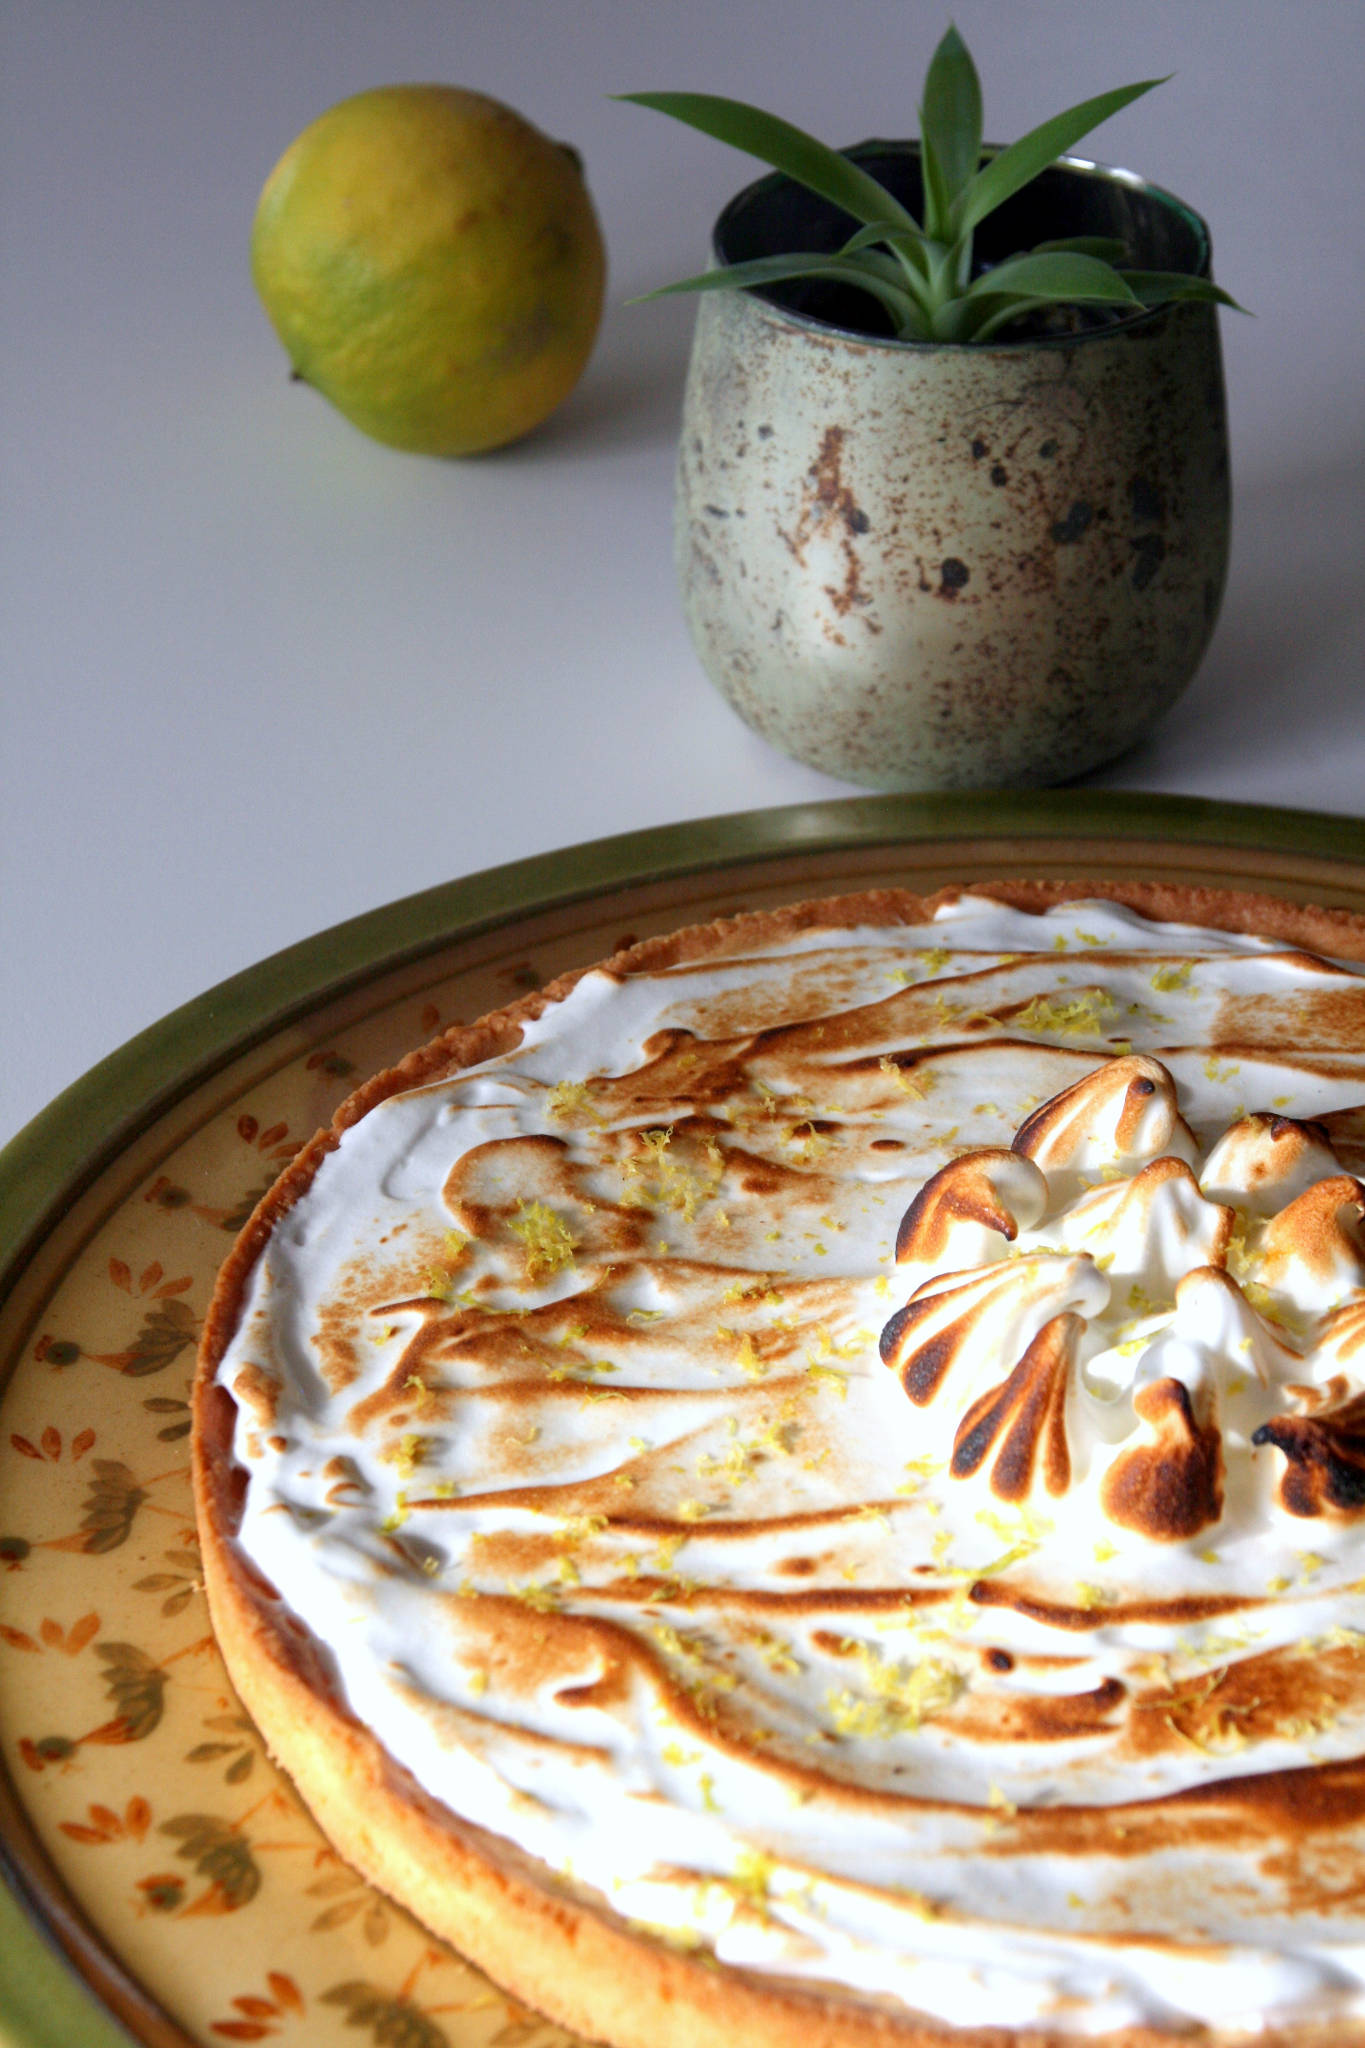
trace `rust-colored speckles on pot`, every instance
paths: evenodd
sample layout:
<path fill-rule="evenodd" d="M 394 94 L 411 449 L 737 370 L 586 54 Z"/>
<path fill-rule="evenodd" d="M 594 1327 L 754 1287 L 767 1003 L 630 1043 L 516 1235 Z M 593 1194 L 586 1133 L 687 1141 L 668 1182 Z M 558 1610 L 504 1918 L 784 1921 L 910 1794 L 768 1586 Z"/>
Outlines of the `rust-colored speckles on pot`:
<path fill-rule="evenodd" d="M 860 559 L 854 541 L 870 530 L 869 516 L 856 502 L 841 473 L 841 454 L 845 437 L 844 428 L 832 424 L 823 431 L 816 456 L 807 473 L 807 486 L 801 497 L 798 520 L 791 531 L 778 524 L 777 533 L 799 567 L 805 568 L 812 536 L 833 534 L 838 538 L 844 571 L 839 581 L 821 586 L 838 618 L 844 618 L 857 606 L 866 606 L 870 601 L 862 582 Z M 881 630 L 874 621 L 868 621 L 873 631 Z M 831 631 L 831 638 L 842 637 Z"/>
<path fill-rule="evenodd" d="M 816 505 L 839 514 L 850 534 L 863 534 L 869 530 L 870 522 L 866 513 L 855 502 L 841 475 L 840 461 L 845 435 L 842 427 L 830 426 L 822 436 L 819 453 L 812 470 Z"/>

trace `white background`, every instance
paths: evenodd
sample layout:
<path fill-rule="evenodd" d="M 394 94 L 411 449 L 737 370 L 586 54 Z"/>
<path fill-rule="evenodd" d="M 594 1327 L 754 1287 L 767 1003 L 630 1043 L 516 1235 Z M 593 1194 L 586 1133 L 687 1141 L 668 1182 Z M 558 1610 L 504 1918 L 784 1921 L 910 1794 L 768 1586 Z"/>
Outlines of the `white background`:
<path fill-rule="evenodd" d="M 843 793 L 847 787 L 778 757 L 739 723 L 703 678 L 681 625 L 670 565 L 670 473 L 692 311 L 686 302 L 626 308 L 626 298 L 702 265 L 713 214 L 758 167 L 608 93 L 682 86 L 754 98 L 836 142 L 915 131 L 919 81 L 948 11 L 920 0 L 442 0 L 9 0 L 0 7 L 0 749 L 0 1140 L 121 1040 L 224 976 L 332 922 L 458 874 L 606 833 Z M 988 136 L 1002 142 L 1067 104 L 1127 80 L 1174 71 L 1174 79 L 1096 134 L 1092 152 L 1175 189 L 1212 222 L 1218 276 L 1257 317 L 1224 316 L 1236 510 L 1233 571 L 1215 644 L 1195 685 L 1150 740 L 1094 782 L 1353 812 L 1365 811 L 1364 578 L 1365 264 L 1362 260 L 1364 7 L 1342 0 L 960 0 L 954 12 L 984 75 Z M 259 184 L 292 135 L 339 96 L 404 78 L 447 80 L 496 94 L 582 151 L 611 252 L 609 311 L 588 377 L 553 424 L 517 448 L 465 464 L 401 456 L 369 443 L 288 376 L 247 275 L 247 237 Z"/>

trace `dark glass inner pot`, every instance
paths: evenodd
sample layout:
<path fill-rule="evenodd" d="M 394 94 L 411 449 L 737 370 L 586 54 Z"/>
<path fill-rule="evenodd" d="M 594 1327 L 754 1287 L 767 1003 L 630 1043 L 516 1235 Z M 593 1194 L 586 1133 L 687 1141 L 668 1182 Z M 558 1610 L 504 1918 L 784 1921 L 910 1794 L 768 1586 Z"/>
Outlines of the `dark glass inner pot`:
<path fill-rule="evenodd" d="M 989 216 L 975 232 L 973 275 L 1042 241 L 1081 235 L 1113 237 L 1125 243 L 1128 262 L 1138 267 L 1210 275 L 1210 234 L 1201 218 L 1171 194 L 1100 166 L 1062 163 L 1046 170 Z M 838 250 L 860 224 L 852 216 L 781 174 L 770 174 L 739 192 L 719 216 L 712 241 L 716 259 L 725 266 L 781 252 Z M 893 329 L 883 306 L 868 293 L 825 280 L 801 280 L 764 288 L 760 296 L 806 319 L 858 335 L 892 339 Z M 843 152 L 888 189 L 917 218 L 922 217 L 923 192 L 918 143 L 871 140 Z M 1148 313 L 1120 314 L 1093 308 L 1035 314 L 992 337 L 991 346 L 1104 329 L 1151 317 Z"/>

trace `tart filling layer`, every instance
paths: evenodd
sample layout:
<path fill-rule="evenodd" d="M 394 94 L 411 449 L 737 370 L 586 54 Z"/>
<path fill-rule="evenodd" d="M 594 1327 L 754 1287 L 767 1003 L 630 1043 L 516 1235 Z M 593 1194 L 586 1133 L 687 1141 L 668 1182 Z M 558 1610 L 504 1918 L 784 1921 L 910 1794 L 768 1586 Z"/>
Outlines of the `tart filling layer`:
<path fill-rule="evenodd" d="M 746 1968 L 883 1998 L 960 2026 L 1042 2026 L 1057 2033 L 1365 2017 L 1365 1578 L 1365 1111 L 1365 981 L 1359 968 L 1234 933 L 1148 922 L 1113 903 L 1067 903 L 1039 916 L 964 895 L 923 926 L 806 930 L 764 948 L 637 973 L 591 972 L 483 1064 L 381 1100 L 344 1134 L 265 1242 L 217 1376 L 238 1407 L 234 1457 L 247 1474 L 238 1544 L 331 1658 L 348 1708 L 432 1795 L 648 1929 Z"/>

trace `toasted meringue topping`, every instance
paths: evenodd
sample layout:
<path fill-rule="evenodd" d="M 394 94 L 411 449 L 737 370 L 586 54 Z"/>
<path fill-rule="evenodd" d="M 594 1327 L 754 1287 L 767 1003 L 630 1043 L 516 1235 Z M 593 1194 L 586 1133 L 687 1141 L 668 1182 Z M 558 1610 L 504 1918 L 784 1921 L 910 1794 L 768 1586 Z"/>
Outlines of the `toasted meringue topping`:
<path fill-rule="evenodd" d="M 1025 1500 L 1039 1479 L 1046 1493 L 1056 1498 L 1067 1491 L 1071 1469 L 1065 1414 L 1069 1385 L 1077 1364 L 1079 1341 L 1085 1323 L 1080 1315 L 1065 1311 L 1044 1324 L 1020 1358 L 1009 1378 L 969 1405 L 955 1434 L 950 1469 L 953 1478 L 969 1477 L 992 1455 L 991 1487 L 1000 1499 L 1015 1504 Z"/>
<path fill-rule="evenodd" d="M 1192 1171 L 1183 1159 L 1167 1155 L 1150 1161 L 1129 1179 L 1100 1185 L 1059 1214 L 1052 1233 L 1063 1245 L 1086 1249 L 1109 1276 L 1112 1288 L 1144 1284 L 1163 1301 L 1171 1300 L 1183 1275 L 1201 1265 L 1224 1262 L 1234 1226 L 1235 1210 L 1205 1201 Z"/>
<path fill-rule="evenodd" d="M 895 1252 L 897 1263 L 924 1267 L 965 1266 L 1000 1253 L 1004 1243 L 1015 1243 L 1020 1229 L 1036 1224 L 1048 1203 L 1047 1181 L 1032 1161 L 1012 1151 L 996 1148 L 967 1154 L 951 1161 L 930 1178 L 907 1210 L 897 1233 Z"/>
<path fill-rule="evenodd" d="M 1055 1498 L 1067 1493 L 1074 1477 L 1089 1483 L 1098 1512 L 1123 1529 L 1162 1543 L 1190 1540 L 1223 1520 L 1226 1458 L 1224 1411 L 1242 1460 L 1271 1445 L 1288 1459 L 1277 1500 L 1297 1517 L 1365 1512 L 1365 1394 L 1303 1416 L 1290 1412 L 1296 1372 L 1319 1384 L 1363 1335 L 1353 1309 L 1365 1277 L 1365 1186 L 1343 1173 L 1323 1127 L 1261 1113 L 1242 1117 L 1216 1142 L 1199 1180 L 1187 1160 L 1197 1143 L 1179 1111 L 1175 1079 L 1156 1058 L 1115 1058 L 1030 1113 L 1010 1148 L 1035 1178 L 1011 1177 L 1003 1149 L 965 1153 L 930 1179 L 904 1214 L 897 1237 L 897 1261 L 935 1269 L 882 1327 L 879 1352 L 918 1407 L 945 1399 L 959 1415 L 947 1467 L 952 1479 L 972 1479 L 995 1452 L 989 1483 L 999 1499 L 1022 1502 L 1040 1485 Z M 1243 1280 L 1273 1315 L 1320 1316 L 1326 1356 L 1288 1346 L 1256 1312 L 1225 1267 L 1239 1213 L 1246 1237 L 1239 1248 Z M 1086 1365 L 1109 1397 L 1101 1448 L 1086 1436 Z M 1102 1324 L 1114 1301 L 1142 1308 L 1144 1336 L 1121 1344 Z M 1247 1433 L 1245 1399 L 1248 1366 L 1262 1398 L 1281 1409 Z M 978 1395 L 971 1391 L 984 1362 L 1014 1360 L 1009 1376 Z M 1076 1194 L 1081 1166 L 1106 1178 Z M 1250 1472 L 1239 1474 L 1239 1498 L 1251 1495 Z M 1207 1201 L 1200 1188 L 1228 1194 L 1229 1203 Z M 1149 1153 L 1167 1140 L 1180 1152 Z"/>
<path fill-rule="evenodd" d="M 1238 1119 L 1211 1150 L 1201 1175 L 1201 1188 L 1210 1201 L 1230 1200 L 1252 1217 L 1270 1217 L 1314 1184 L 1340 1171 L 1340 1163 L 1324 1124 L 1299 1122 L 1285 1116 L 1263 1111 Z"/>
<path fill-rule="evenodd" d="M 1132 1398 L 1134 1414 L 1150 1430 L 1149 1440 L 1119 1453 L 1105 1473 L 1100 1491 L 1104 1510 L 1114 1522 L 1156 1541 L 1191 1538 L 1220 1521 L 1223 1504 L 1222 1442 L 1217 1420 L 1218 1390 L 1213 1373 L 1205 1369 L 1188 1381 L 1172 1376 L 1152 1378 L 1135 1386 Z"/>
<path fill-rule="evenodd" d="M 1365 1393 L 1356 1393 L 1333 1407 L 1305 1416 L 1279 1415 L 1262 1425 L 1253 1438 L 1254 1445 L 1271 1444 L 1284 1453 L 1287 1463 L 1280 1484 L 1280 1500 L 1289 1513 L 1309 1518 L 1325 1514 L 1356 1518 L 1365 1512 Z"/>
<path fill-rule="evenodd" d="M 1057 2030 L 1246 2028 L 1365 2019 L 1365 1601 L 1358 1541 L 1365 1501 L 1365 1258 L 1356 1170 L 1365 1167 L 1365 983 L 1358 971 L 1246 936 L 1151 923 L 1103 902 L 1029 915 L 964 895 L 928 926 L 810 930 L 763 950 L 637 974 L 590 974 L 485 1064 L 380 1103 L 349 1129 L 268 1241 L 219 1379 L 240 1400 L 236 1454 L 247 1475 L 240 1542 L 253 1567 L 330 1650 L 349 1707 L 433 1796 L 644 1923 L 745 1968 L 836 1985 L 956 2024 Z"/>
<path fill-rule="evenodd" d="M 1318 1350 L 1319 1370 L 1331 1369 L 1334 1365 L 1356 1370 L 1365 1380 L 1365 1292 L 1356 1294 L 1326 1315 L 1320 1324 Z"/>
<path fill-rule="evenodd" d="M 1158 1060 L 1140 1055 L 1109 1060 L 1038 1108 L 1020 1127 L 1012 1148 L 1033 1162 L 1051 1179 L 1175 1156 L 1191 1161 L 1197 1156 L 1193 1135 L 1178 1112 L 1174 1079 Z"/>
<path fill-rule="evenodd" d="M 1365 1286 L 1365 1235 L 1360 1224 L 1365 1213 L 1365 1187 L 1351 1176 L 1333 1175 L 1304 1190 L 1267 1222 L 1261 1239 L 1259 1265 L 1264 1284 L 1287 1295 L 1297 1309 L 1306 1312 L 1329 1310 L 1348 1291 Z"/>
<path fill-rule="evenodd" d="M 1001 1360 L 1019 1357 L 1053 1318 L 1073 1312 L 1096 1315 L 1109 1299 L 1109 1284 L 1090 1257 L 1084 1254 L 1069 1257 L 1038 1250 L 1025 1258 L 975 1274 L 957 1274 L 924 1282 L 907 1305 L 887 1322 L 879 1339 L 882 1358 L 896 1371 L 910 1400 L 922 1408 L 934 1400 L 947 1381 L 950 1399 L 956 1402 L 973 1391 L 983 1371 L 991 1372 Z"/>

